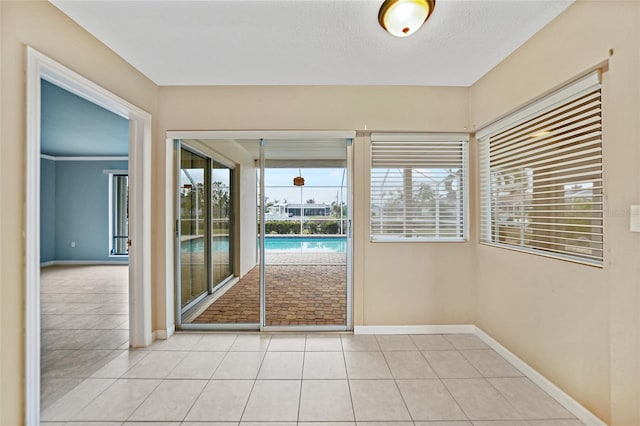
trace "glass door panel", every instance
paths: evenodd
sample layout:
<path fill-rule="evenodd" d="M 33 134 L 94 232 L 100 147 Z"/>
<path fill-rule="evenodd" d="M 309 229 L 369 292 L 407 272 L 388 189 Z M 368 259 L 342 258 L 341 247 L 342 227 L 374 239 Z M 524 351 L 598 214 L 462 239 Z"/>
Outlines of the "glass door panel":
<path fill-rule="evenodd" d="M 348 235 L 346 226 L 347 208 L 347 141 L 272 141 L 266 140 L 263 150 L 265 160 L 264 177 L 265 234 L 264 241 L 264 264 L 263 271 L 265 299 L 264 324 L 265 328 L 310 327 L 318 329 L 347 329 L 347 277 Z"/>
<path fill-rule="evenodd" d="M 179 195 L 180 210 L 178 214 L 179 223 L 178 242 L 180 254 L 178 258 L 180 275 L 178 285 L 179 302 L 177 326 L 182 329 L 227 329 L 232 328 L 259 329 L 259 281 L 258 266 L 254 267 L 256 273 L 247 273 L 242 277 L 237 277 L 240 264 L 234 264 L 234 245 L 241 243 L 235 241 L 236 219 L 234 185 L 234 168 L 213 158 L 208 152 L 207 146 L 213 150 L 219 141 L 208 140 L 190 141 L 178 141 L 180 146 Z M 248 204 L 252 205 L 255 193 L 251 192 Z M 227 159 L 228 164 L 233 164 L 233 159 Z M 256 242 L 249 236 L 248 241 Z"/>
<path fill-rule="evenodd" d="M 212 261 L 211 265 L 213 284 L 214 288 L 233 275 L 232 259 L 233 247 L 232 199 L 231 201 L 232 193 L 231 187 L 232 181 L 232 170 L 216 161 L 212 161 L 211 178 L 211 243 Z"/>
<path fill-rule="evenodd" d="M 180 160 L 180 177 L 179 186 L 180 208 L 179 212 L 180 240 L 180 300 L 182 313 L 188 309 L 200 298 L 208 293 L 208 278 L 207 263 L 209 246 L 205 238 L 207 231 L 208 204 L 206 196 L 208 185 L 206 185 L 208 174 L 207 159 L 181 147 Z"/>

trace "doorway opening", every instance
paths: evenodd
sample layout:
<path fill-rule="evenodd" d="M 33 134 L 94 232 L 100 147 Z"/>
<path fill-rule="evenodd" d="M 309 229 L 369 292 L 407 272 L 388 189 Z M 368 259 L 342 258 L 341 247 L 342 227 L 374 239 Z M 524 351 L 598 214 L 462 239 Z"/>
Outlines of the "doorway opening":
<path fill-rule="evenodd" d="M 220 132 L 198 132 L 199 139 L 187 139 L 188 131 L 184 139 L 176 139 L 176 229 L 175 241 L 177 329 L 222 329 L 280 331 L 341 331 L 351 329 L 351 222 L 350 161 L 351 137 L 302 137 L 281 132 L 245 132 L 219 139 L 212 139 Z M 226 223 L 215 234 L 211 218 L 220 197 L 212 188 L 229 188 L 224 199 L 229 200 L 227 216 L 216 218 Z M 222 161 L 228 171 L 229 186 L 222 178 L 212 179 L 214 173 L 208 162 Z M 216 243 L 230 261 L 221 265 L 209 260 L 216 251 Z M 223 243 L 215 241 L 221 237 L 228 239 Z M 218 285 L 216 275 L 225 279 Z M 206 205 L 194 199 L 207 200 Z"/>
<path fill-rule="evenodd" d="M 46 409 L 85 379 L 89 377 L 129 346 L 128 291 L 128 165 L 129 121 L 45 80 L 41 80 L 40 240 L 41 374 L 41 411 Z"/>
<path fill-rule="evenodd" d="M 112 320 L 117 323 L 125 315 L 129 319 L 117 324 L 111 324 L 115 341 L 125 338 L 130 346 L 141 347 L 151 344 L 150 251 L 151 231 L 150 198 L 151 172 L 150 168 L 151 116 L 147 113 L 33 49 L 27 47 L 26 192 L 25 272 L 26 278 L 25 364 L 26 370 L 25 385 L 25 423 L 40 424 L 41 374 L 41 329 L 49 330 L 52 322 L 41 316 L 41 293 L 46 294 L 48 290 L 59 288 L 58 283 L 41 283 L 41 236 L 46 227 L 41 226 L 41 220 L 46 222 L 52 212 L 41 210 L 42 197 L 51 196 L 49 192 L 43 191 L 42 176 L 58 167 L 42 166 L 42 86 L 53 85 L 120 117 L 125 120 L 125 144 L 128 148 L 129 162 L 118 169 L 127 170 L 129 187 L 128 196 L 128 241 L 134 241 L 128 254 L 129 268 L 125 264 L 118 275 L 124 278 L 124 291 L 113 297 L 125 299 L 119 311 Z M 57 180 L 68 180 L 72 183 L 59 195 L 72 198 L 86 182 L 81 177 L 71 178 L 75 171 L 63 166 Z M 79 246 L 80 238 L 70 239 L 66 236 L 60 243 L 60 254 L 74 249 L 88 253 L 89 247 Z M 87 155 L 82 164 L 73 164 L 82 170 L 103 160 L 122 160 L 121 156 L 104 156 Z M 59 330 L 78 329 L 78 321 L 57 318 L 52 324 L 63 325 Z M 108 258 L 110 249 L 107 225 L 103 227 L 105 239 L 98 244 Z M 58 357 L 79 370 L 81 365 L 72 357 Z M 68 162 L 72 156 L 61 154 L 53 157 L 53 162 Z M 108 179 L 105 166 L 98 177 L 91 175 L 95 180 Z M 84 332 L 74 336 L 82 339 L 91 334 L 86 327 Z M 102 263 L 92 259 L 69 260 L 76 262 Z M 61 344 L 61 340 L 53 336 L 46 336 L 52 343 Z M 77 206 L 79 210 L 87 210 L 89 202 L 86 198 L 86 204 Z M 103 281 L 97 288 L 104 291 L 109 286 Z M 54 204 L 67 207 L 63 201 L 54 200 Z M 52 296 L 63 303 L 66 296 Z M 107 204 L 108 195 L 105 190 L 103 201 Z M 103 213 L 108 215 L 109 209 L 104 205 Z M 91 320 L 85 317 L 87 327 Z M 67 214 L 61 214 L 59 218 L 65 218 Z M 102 275 L 93 273 L 92 278 Z"/>
<path fill-rule="evenodd" d="M 263 302 L 263 330 L 347 330 L 348 270 L 351 242 L 349 213 L 352 205 L 348 202 L 349 189 L 348 156 L 350 141 L 346 139 L 328 140 L 272 140 L 262 139 L 261 144 L 260 195 L 260 271 Z"/>

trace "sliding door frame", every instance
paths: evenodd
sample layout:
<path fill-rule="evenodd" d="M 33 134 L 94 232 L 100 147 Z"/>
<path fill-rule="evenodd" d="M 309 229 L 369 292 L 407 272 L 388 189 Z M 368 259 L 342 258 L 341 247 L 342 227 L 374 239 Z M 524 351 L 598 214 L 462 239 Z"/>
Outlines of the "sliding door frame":
<path fill-rule="evenodd" d="M 313 131 L 277 130 L 268 131 L 251 130 L 239 130 L 235 131 L 167 131 L 166 136 L 167 144 L 174 153 L 174 163 L 168 162 L 166 186 L 169 198 L 174 200 L 174 215 L 167 215 L 166 229 L 174 232 L 167 232 L 166 239 L 167 248 L 173 246 L 175 250 L 166 252 L 166 265 L 174 265 L 174 280 L 179 279 L 180 272 L 177 267 L 180 247 L 177 243 L 176 233 L 178 232 L 176 221 L 179 217 L 179 198 L 176 189 L 180 183 L 173 180 L 179 177 L 180 160 L 178 155 L 181 141 L 185 139 L 194 140 L 214 140 L 243 139 L 266 140 L 296 140 L 345 139 L 346 149 L 347 189 L 347 205 L 352 207 L 347 210 L 347 291 L 346 324 L 337 326 L 265 326 L 264 317 L 266 311 L 263 273 L 260 274 L 261 295 L 260 310 L 261 323 L 249 324 L 183 324 L 181 320 L 180 303 L 176 285 L 168 279 L 166 289 L 167 295 L 176 294 L 174 306 L 170 311 L 176 317 L 172 319 L 168 318 L 167 322 L 173 321 L 176 328 L 184 330 L 247 330 L 271 332 L 280 331 L 298 332 L 303 331 L 348 331 L 353 329 L 353 233 L 352 229 L 353 205 L 353 149 L 352 142 L 356 135 L 355 131 L 349 130 Z M 261 212 L 261 240 L 264 235 L 264 212 Z M 260 265 L 264 265 L 263 251 L 263 242 L 261 241 L 260 254 Z M 264 193 L 263 187 L 260 191 L 261 205 L 265 205 L 262 198 Z M 237 220 L 237 213 L 234 205 L 234 215 Z M 264 180 L 261 175 L 260 186 Z"/>
<path fill-rule="evenodd" d="M 352 224 L 353 205 L 352 186 L 352 148 L 353 137 L 345 139 L 345 165 L 347 180 L 347 221 L 346 240 L 347 244 L 346 251 L 346 320 L 344 325 L 303 325 L 267 326 L 266 282 L 265 241 L 265 220 L 266 208 L 260 208 L 260 290 L 261 300 L 260 307 L 261 331 L 272 332 L 279 332 L 288 331 L 292 332 L 307 331 L 348 331 L 353 329 L 352 282 L 352 262 L 353 256 L 352 249 L 353 245 Z M 260 206 L 266 206 L 265 193 L 264 175 L 266 161 L 265 154 L 265 143 L 267 139 L 261 137 L 260 142 Z"/>

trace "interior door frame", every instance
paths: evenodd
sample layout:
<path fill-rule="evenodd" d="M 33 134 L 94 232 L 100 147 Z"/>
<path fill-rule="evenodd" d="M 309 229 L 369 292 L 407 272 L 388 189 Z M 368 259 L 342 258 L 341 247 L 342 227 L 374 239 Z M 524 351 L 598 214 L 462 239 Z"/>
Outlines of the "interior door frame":
<path fill-rule="evenodd" d="M 166 250 L 165 264 L 174 267 L 177 263 L 177 251 L 175 242 L 176 210 L 176 185 L 175 181 L 176 169 L 180 167 L 176 162 L 176 141 L 183 140 L 206 140 L 251 139 L 257 140 L 264 139 L 292 140 L 343 139 L 347 140 L 347 177 L 348 181 L 347 204 L 353 206 L 353 149 L 352 142 L 356 136 L 356 132 L 352 130 L 233 130 L 173 131 L 166 131 L 166 149 L 167 155 L 165 188 L 167 200 L 173 200 L 173 215 L 166 215 L 165 229 L 167 230 L 165 237 L 166 247 L 174 247 L 174 250 Z M 348 239 L 347 250 L 348 254 L 347 271 L 347 326 L 325 327 L 321 329 L 314 326 L 289 327 L 278 330 L 283 331 L 338 331 L 353 330 L 353 261 L 352 222 L 353 208 L 349 208 L 348 213 Z M 202 329 L 279 331 L 274 327 L 264 327 L 260 324 L 217 324 L 213 326 L 208 324 L 182 324 L 183 329 L 195 330 Z M 176 307 L 178 303 L 174 301 L 175 284 L 168 279 L 165 288 L 167 304 L 167 322 L 173 329 L 180 320 Z M 179 271 L 173 270 L 174 278 Z M 264 307 L 261 300 L 261 312 Z M 168 317 L 173 314 L 173 318 Z"/>
<path fill-rule="evenodd" d="M 38 425 L 40 420 L 40 216 L 41 94 L 41 78 L 46 80 L 64 89 L 129 120 L 129 238 L 132 242 L 129 253 L 129 344 L 134 347 L 148 346 L 152 342 L 151 293 L 151 145 L 152 135 L 151 114 L 139 108 L 27 45 L 26 106 L 26 164 L 25 283 L 26 290 L 25 299 L 25 424 Z"/>

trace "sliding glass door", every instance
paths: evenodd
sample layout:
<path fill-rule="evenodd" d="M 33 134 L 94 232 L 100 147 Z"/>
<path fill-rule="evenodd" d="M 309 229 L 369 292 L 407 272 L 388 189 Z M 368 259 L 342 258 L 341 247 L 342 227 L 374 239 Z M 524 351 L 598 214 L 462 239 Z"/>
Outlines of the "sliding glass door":
<path fill-rule="evenodd" d="M 211 265 L 212 281 L 214 289 L 228 278 L 233 275 L 232 257 L 233 249 L 233 237 L 232 192 L 232 171 L 233 170 L 214 160 L 211 160 L 211 251 Z"/>
<path fill-rule="evenodd" d="M 207 261 L 210 249 L 206 243 L 208 209 L 206 201 L 206 195 L 208 188 L 208 176 L 207 159 L 182 147 L 180 158 L 180 215 L 179 222 L 180 244 L 180 289 L 181 311 L 183 312 L 208 293 L 208 280 Z"/>
<path fill-rule="evenodd" d="M 262 206 L 263 234 L 261 239 L 262 257 L 263 330 L 346 330 L 350 322 L 348 316 L 350 312 L 349 256 L 351 246 L 349 188 L 348 158 L 349 140 L 342 139 L 309 141 L 287 140 L 262 140 Z"/>
<path fill-rule="evenodd" d="M 177 166 L 176 289 L 176 325 L 178 329 L 220 329 L 282 331 L 343 331 L 352 328 L 351 275 L 351 201 L 350 176 L 351 140 L 344 138 L 320 139 L 184 139 L 176 142 Z"/>
<path fill-rule="evenodd" d="M 176 230 L 178 259 L 177 293 L 179 297 L 178 325 L 212 323 L 218 320 L 207 313 L 208 309 L 215 299 L 218 292 L 232 279 L 234 274 L 233 265 L 233 169 L 194 149 L 180 143 L 179 152 L 178 193 L 179 203 L 177 226 Z"/>

